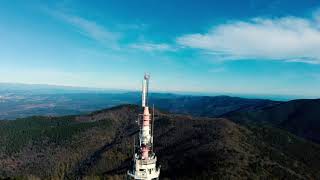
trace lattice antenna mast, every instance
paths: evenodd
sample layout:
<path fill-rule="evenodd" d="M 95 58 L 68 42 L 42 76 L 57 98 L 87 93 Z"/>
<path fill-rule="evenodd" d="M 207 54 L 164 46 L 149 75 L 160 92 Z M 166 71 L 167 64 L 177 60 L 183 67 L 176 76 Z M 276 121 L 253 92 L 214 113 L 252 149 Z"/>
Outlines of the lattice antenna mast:
<path fill-rule="evenodd" d="M 153 135 L 154 127 L 153 129 L 154 115 L 154 107 L 151 115 L 148 106 L 149 83 L 150 75 L 145 74 L 142 84 L 142 102 L 143 112 L 141 120 L 140 119 L 138 124 L 140 128 L 139 137 L 139 147 L 137 147 L 137 152 L 134 156 L 134 166 L 132 171 L 128 171 L 128 177 L 132 179 L 141 180 L 153 180 L 159 178 L 160 171 L 160 167 L 157 167 L 156 163 L 157 159 L 156 155 L 153 151 Z"/>

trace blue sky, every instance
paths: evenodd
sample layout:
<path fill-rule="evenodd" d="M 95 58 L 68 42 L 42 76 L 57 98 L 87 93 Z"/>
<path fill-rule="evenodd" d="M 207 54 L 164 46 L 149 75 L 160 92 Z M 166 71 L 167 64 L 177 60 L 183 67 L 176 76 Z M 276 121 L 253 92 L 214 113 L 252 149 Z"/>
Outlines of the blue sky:
<path fill-rule="evenodd" d="M 297 1 L 282 0 L 240 1 L 229 1 L 153 0 L 126 1 L 116 0 L 83 1 L 67 0 L 63 1 L 17 0 L 2 0 L 0 8 L 0 82 L 11 82 L 35 84 L 48 84 L 118 89 L 139 89 L 144 72 L 150 72 L 152 77 L 152 89 L 158 91 L 251 94 L 272 94 L 320 97 L 320 1 L 313 0 Z"/>

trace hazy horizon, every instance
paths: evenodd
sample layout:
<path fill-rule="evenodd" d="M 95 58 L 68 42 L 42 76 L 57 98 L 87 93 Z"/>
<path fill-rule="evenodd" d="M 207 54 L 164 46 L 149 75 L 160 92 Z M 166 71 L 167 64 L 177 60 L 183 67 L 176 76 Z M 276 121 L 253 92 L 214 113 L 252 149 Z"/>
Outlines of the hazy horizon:
<path fill-rule="evenodd" d="M 48 90 L 44 92 L 49 92 L 53 93 L 54 90 L 62 90 L 58 93 L 65 93 L 63 92 L 72 93 L 82 92 L 93 93 L 91 92 L 100 93 L 129 93 L 131 92 L 136 93 L 140 93 L 141 89 L 123 89 L 101 88 L 90 87 L 72 86 L 67 86 L 47 84 L 32 84 L 20 83 L 0 82 L 0 92 L 2 90 L 1 85 L 8 85 L 2 88 L 6 89 L 9 85 L 10 89 L 9 90 L 31 90 L 35 91 L 40 90 Z M 316 99 L 320 98 L 319 96 L 308 96 L 292 94 L 267 94 L 245 93 L 221 92 L 203 92 L 181 91 L 166 91 L 152 90 L 151 93 L 165 93 L 181 95 L 202 96 L 229 96 L 245 98 L 252 98 L 265 99 L 285 101 L 289 100 L 300 99 Z"/>

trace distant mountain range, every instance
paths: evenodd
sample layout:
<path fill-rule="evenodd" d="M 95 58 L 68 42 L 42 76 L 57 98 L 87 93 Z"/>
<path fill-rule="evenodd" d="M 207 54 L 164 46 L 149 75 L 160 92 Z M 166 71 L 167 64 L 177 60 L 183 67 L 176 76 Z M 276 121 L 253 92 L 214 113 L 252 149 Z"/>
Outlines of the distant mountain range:
<path fill-rule="evenodd" d="M 304 138 L 320 143 L 320 99 L 315 99 L 311 100 L 294 100 L 280 103 L 275 105 L 252 111 L 239 111 L 230 113 L 224 116 L 234 121 L 242 123 L 267 123 L 279 128 L 281 128 L 289 131 L 292 133 Z"/>
<path fill-rule="evenodd" d="M 35 115 L 58 116 L 80 114 L 88 113 L 97 110 L 122 104 L 136 104 L 140 103 L 140 92 L 131 92 L 120 90 L 108 90 L 88 88 L 71 87 L 46 85 L 30 85 L 22 84 L 0 83 L 0 120 L 5 119 L 13 120 L 13 119 L 26 117 Z M 173 98 L 178 96 L 178 95 L 166 93 L 152 93 L 152 96 L 158 99 L 167 98 Z"/>
<path fill-rule="evenodd" d="M 275 101 L 259 99 L 249 99 L 225 96 L 205 97 L 189 96 L 191 97 L 182 97 L 171 99 L 165 99 L 155 100 L 155 104 L 161 109 L 171 112 L 203 117 L 220 117 L 229 119 L 235 122 L 244 124 L 247 123 L 263 123 L 286 130 L 298 136 L 320 143 L 320 99 L 308 99 L 294 100 L 286 102 Z"/>
<path fill-rule="evenodd" d="M 0 119 L 13 119 L 26 117 L 34 115 L 59 116 L 88 113 L 97 110 L 122 104 L 140 104 L 140 92 L 123 92 L 119 91 L 115 92 L 81 89 L 70 87 L 41 85 L 5 84 L 1 83 L 0 86 Z M 205 116 L 216 117 L 232 111 L 255 109 L 280 103 L 276 101 L 256 99 L 252 99 L 224 96 L 199 96 L 183 95 L 164 93 L 151 93 L 150 96 L 151 97 L 150 104 L 154 104 L 158 108 L 171 112 L 177 113 L 190 114 L 196 116 Z"/>
<path fill-rule="evenodd" d="M 225 96 L 181 96 L 173 98 L 164 98 L 160 99 L 156 98 L 151 98 L 150 102 L 160 109 L 174 113 L 188 114 L 193 116 L 214 117 L 218 117 L 228 113 L 234 112 L 245 111 L 251 111 L 273 106 L 280 103 L 280 101 L 274 101 L 262 99 L 251 99 L 235 97 Z"/>
<path fill-rule="evenodd" d="M 151 93 L 150 104 L 161 110 L 173 113 L 184 114 L 199 117 L 224 117 L 239 123 L 254 122 L 263 122 L 291 132 L 301 137 L 306 138 L 315 142 L 320 142 L 320 128 L 319 130 L 320 105 L 319 100 L 294 100 L 286 102 L 261 99 L 253 99 L 225 96 L 199 96 L 181 95 L 165 93 Z M 117 106 L 123 104 L 140 104 L 140 92 L 121 92 L 87 91 L 81 90 L 74 91 L 73 87 L 55 87 L 44 85 L 21 85 L 7 84 L 0 87 L 0 119 L 11 119 L 22 118 L 35 115 L 58 116 L 80 114 L 84 114 L 104 108 Z M 51 89 L 52 93 L 44 93 L 46 89 Z M 60 93 L 56 93 L 54 89 L 59 89 Z M 13 90 L 20 90 L 19 92 Z"/>
<path fill-rule="evenodd" d="M 69 93 L 47 94 L 28 94 L 18 93 L 2 94 L 0 97 L 0 119 L 13 119 L 26 117 L 36 115 L 57 116 L 79 114 L 89 113 L 90 112 L 108 107 L 111 107 L 123 104 L 140 104 L 140 93 L 134 92 L 128 93 Z M 172 94 L 158 93 L 152 93 L 151 96 L 150 104 L 158 108 L 169 112 L 185 114 L 189 114 L 195 116 L 203 116 L 216 117 L 235 111 L 244 111 L 257 109 L 274 105 L 281 102 L 276 101 L 257 99 L 250 99 L 225 96 L 216 96 L 212 97 L 208 96 L 189 96 Z"/>
<path fill-rule="evenodd" d="M 97 110 L 122 104 L 140 104 L 140 92 L 130 92 L 123 90 L 112 90 L 92 88 L 46 85 L 39 85 L 4 83 L 0 83 L 0 119 L 13 119 L 26 117 L 35 115 L 59 116 L 88 113 Z M 232 111 L 255 109 L 273 105 L 279 103 L 279 101 L 264 100 L 262 99 L 241 98 L 228 96 L 212 96 L 192 95 L 188 95 L 164 93 L 150 93 L 152 98 L 150 103 L 161 109 L 173 112 L 195 115 L 196 116 L 205 116 L 216 117 Z"/>
<path fill-rule="evenodd" d="M 156 111 L 157 119 L 155 123 L 155 151 L 158 156 L 158 161 L 161 166 L 161 179 L 287 179 L 319 179 L 320 153 L 320 145 L 307 141 L 288 132 L 268 125 L 249 123 L 240 125 L 224 118 L 193 117 L 189 115 L 178 115 Z M 139 131 L 135 120 L 142 109 L 134 105 L 125 105 L 94 112 L 88 115 L 55 117 L 31 117 L 14 121 L 0 121 L 0 178 L 24 178 L 87 179 L 102 178 L 123 179 L 127 170 L 131 165 L 133 150 L 133 136 Z"/>

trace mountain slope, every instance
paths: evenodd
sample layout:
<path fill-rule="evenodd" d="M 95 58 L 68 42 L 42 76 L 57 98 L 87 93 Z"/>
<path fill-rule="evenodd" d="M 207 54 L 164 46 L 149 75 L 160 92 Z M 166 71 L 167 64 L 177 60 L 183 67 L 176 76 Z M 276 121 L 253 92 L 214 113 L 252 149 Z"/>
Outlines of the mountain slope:
<path fill-rule="evenodd" d="M 238 122 L 266 122 L 275 126 L 289 131 L 301 137 L 320 143 L 320 99 L 313 99 L 309 100 L 295 100 L 287 102 L 282 103 L 274 106 L 253 111 L 241 112 L 236 112 L 226 115 L 226 117 Z"/>
<path fill-rule="evenodd" d="M 196 118 L 189 116 L 160 113 L 156 111 L 159 117 L 155 123 L 155 148 L 161 168 L 161 178 L 180 179 L 319 179 L 320 151 L 319 145 L 306 141 L 286 132 L 272 127 L 240 126 L 226 119 Z M 135 122 L 137 115 L 141 110 L 138 106 L 126 105 L 92 113 L 84 116 L 69 116 L 57 118 L 37 117 L 32 117 L 15 121 L 0 121 L 0 177 L 18 177 L 23 176 L 45 178 L 68 178 L 73 179 L 77 177 L 109 177 L 115 179 L 122 179 L 130 165 L 133 151 L 132 149 L 133 137 L 137 132 L 138 128 Z"/>
<path fill-rule="evenodd" d="M 159 99 L 155 98 L 151 99 L 151 103 L 155 103 L 155 106 L 163 110 L 168 111 L 172 113 L 187 114 L 194 116 L 211 117 L 218 117 L 230 112 L 237 111 L 246 111 L 260 109 L 266 107 L 272 106 L 279 103 L 278 101 L 274 101 L 261 99 L 249 99 L 236 97 L 224 96 L 184 96 L 180 97 L 167 99 L 163 98 L 164 99 Z"/>

